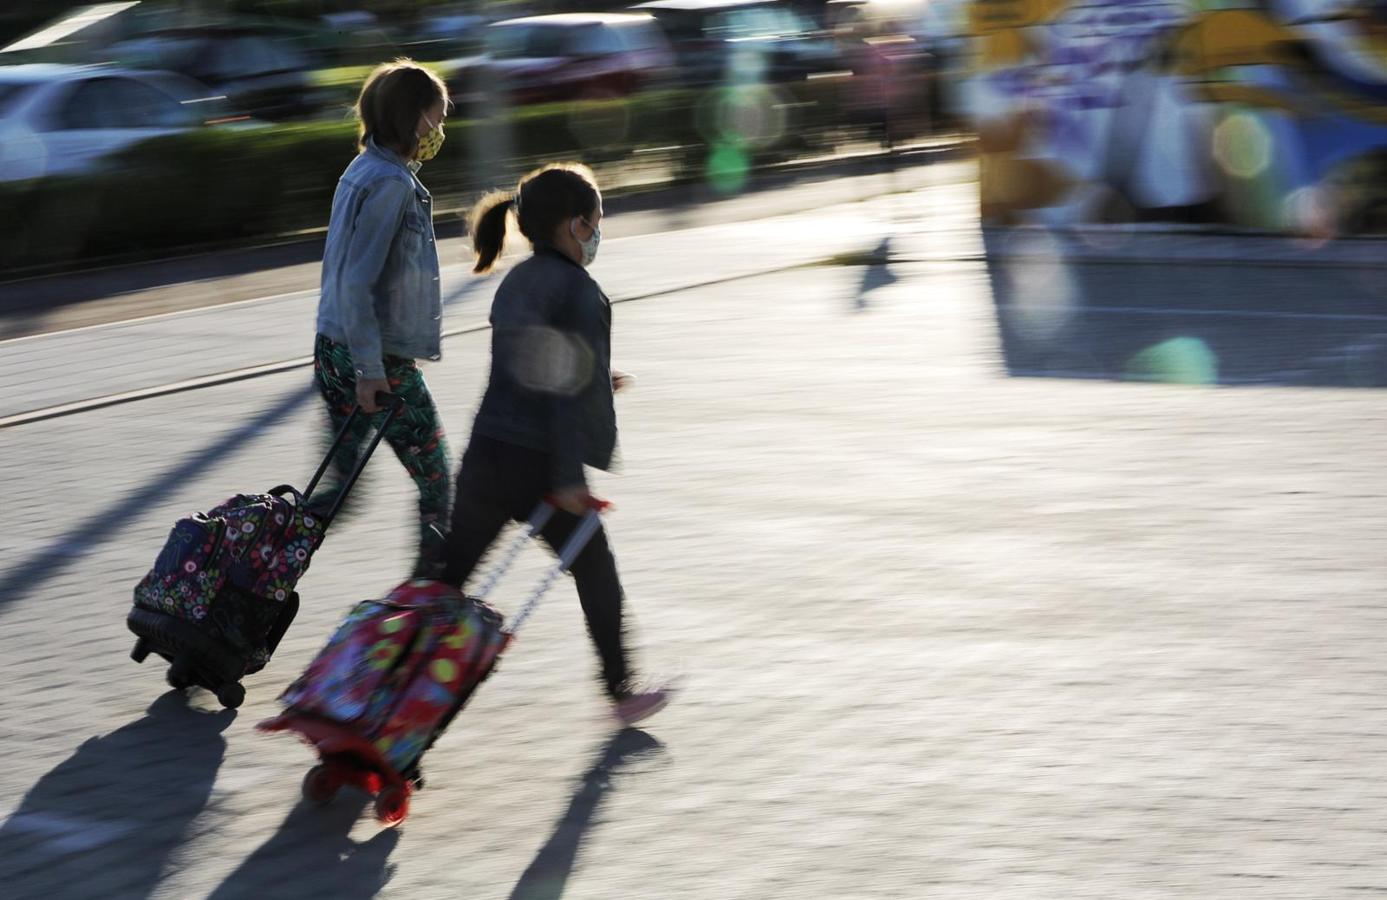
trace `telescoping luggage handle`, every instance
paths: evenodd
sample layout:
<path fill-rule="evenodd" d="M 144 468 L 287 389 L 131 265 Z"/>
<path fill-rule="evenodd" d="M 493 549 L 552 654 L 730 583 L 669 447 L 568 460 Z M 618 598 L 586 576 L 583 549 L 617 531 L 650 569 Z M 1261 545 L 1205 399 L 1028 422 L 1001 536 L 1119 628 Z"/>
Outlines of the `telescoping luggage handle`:
<path fill-rule="evenodd" d="M 530 615 L 548 589 L 559 576 L 567 571 L 601 526 L 601 513 L 610 507 L 610 503 L 591 496 L 587 501 L 588 511 L 560 551 L 558 560 L 503 630 L 508 635 L 513 635 Z M 536 508 L 528 521 L 525 531 L 512 542 L 496 565 L 492 568 L 476 596 L 482 600 L 492 591 L 523 548 L 542 531 L 557 510 L 552 497 L 546 497 Z"/>
<path fill-rule="evenodd" d="M 331 507 L 323 517 L 324 527 L 332 521 L 349 492 L 364 470 L 367 463 L 384 436 L 386 430 L 403 409 L 404 399 L 392 393 L 378 392 L 375 397 L 376 403 L 386 411 L 366 449 L 361 453 L 351 474 L 340 488 Z M 363 413 L 360 405 L 356 405 L 337 434 L 302 497 L 306 501 L 313 493 L 331 463 L 334 456 L 346 438 L 357 417 Z"/>

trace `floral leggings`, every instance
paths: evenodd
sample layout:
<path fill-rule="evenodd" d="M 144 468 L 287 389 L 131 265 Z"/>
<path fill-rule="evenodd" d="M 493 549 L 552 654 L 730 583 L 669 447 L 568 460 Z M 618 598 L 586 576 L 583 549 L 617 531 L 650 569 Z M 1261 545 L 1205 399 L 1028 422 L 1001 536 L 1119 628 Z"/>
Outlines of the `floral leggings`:
<path fill-rule="evenodd" d="M 384 438 L 404 466 L 419 492 L 419 515 L 421 534 L 421 552 L 429 552 L 438 539 L 434 529 L 446 528 L 451 497 L 447 446 L 434 402 L 418 366 L 412 359 L 388 356 L 383 360 L 390 391 L 404 400 L 404 407 L 385 432 Z M 326 403 L 334 436 L 343 426 L 356 404 L 356 379 L 354 366 L 347 347 L 318 334 L 316 341 L 314 359 L 315 382 Z M 359 416 L 333 460 L 336 484 L 322 492 L 328 502 L 354 468 L 364 443 L 384 412 L 372 416 Z"/>

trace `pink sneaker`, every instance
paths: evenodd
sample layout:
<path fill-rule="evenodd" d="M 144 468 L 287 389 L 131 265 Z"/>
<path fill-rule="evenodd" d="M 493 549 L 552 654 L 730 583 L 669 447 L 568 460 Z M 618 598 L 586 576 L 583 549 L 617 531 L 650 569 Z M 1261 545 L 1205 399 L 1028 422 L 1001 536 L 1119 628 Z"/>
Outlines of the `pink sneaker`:
<path fill-rule="evenodd" d="M 670 697 L 670 689 L 663 687 L 633 691 L 625 694 L 615 702 L 615 712 L 618 719 L 626 726 L 630 726 L 657 713 L 667 705 Z"/>

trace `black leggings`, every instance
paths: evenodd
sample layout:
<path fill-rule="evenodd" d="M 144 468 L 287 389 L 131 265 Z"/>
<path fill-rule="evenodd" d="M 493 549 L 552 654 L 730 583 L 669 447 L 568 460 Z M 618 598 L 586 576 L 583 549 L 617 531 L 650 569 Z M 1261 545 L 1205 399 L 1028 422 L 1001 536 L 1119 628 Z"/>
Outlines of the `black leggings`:
<path fill-rule="evenodd" d="M 442 580 L 460 588 L 509 520 L 527 521 L 540 500 L 551 491 L 548 454 L 474 434 L 463 456 L 457 482 Z M 623 592 L 605 533 L 600 527 L 571 566 L 588 629 L 601 661 L 603 681 L 610 696 L 618 696 L 629 677 L 623 638 L 622 610 Z M 558 509 L 540 534 L 557 553 L 582 519 Z"/>

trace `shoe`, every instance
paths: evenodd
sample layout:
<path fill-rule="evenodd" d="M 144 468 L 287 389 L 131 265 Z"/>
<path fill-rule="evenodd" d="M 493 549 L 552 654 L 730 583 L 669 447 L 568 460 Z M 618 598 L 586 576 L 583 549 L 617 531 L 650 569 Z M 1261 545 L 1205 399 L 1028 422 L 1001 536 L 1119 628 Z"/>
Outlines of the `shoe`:
<path fill-rule="evenodd" d="M 671 690 L 665 686 L 635 691 L 623 691 L 614 699 L 616 717 L 626 726 L 630 726 L 657 713 L 667 705 L 671 695 Z"/>

